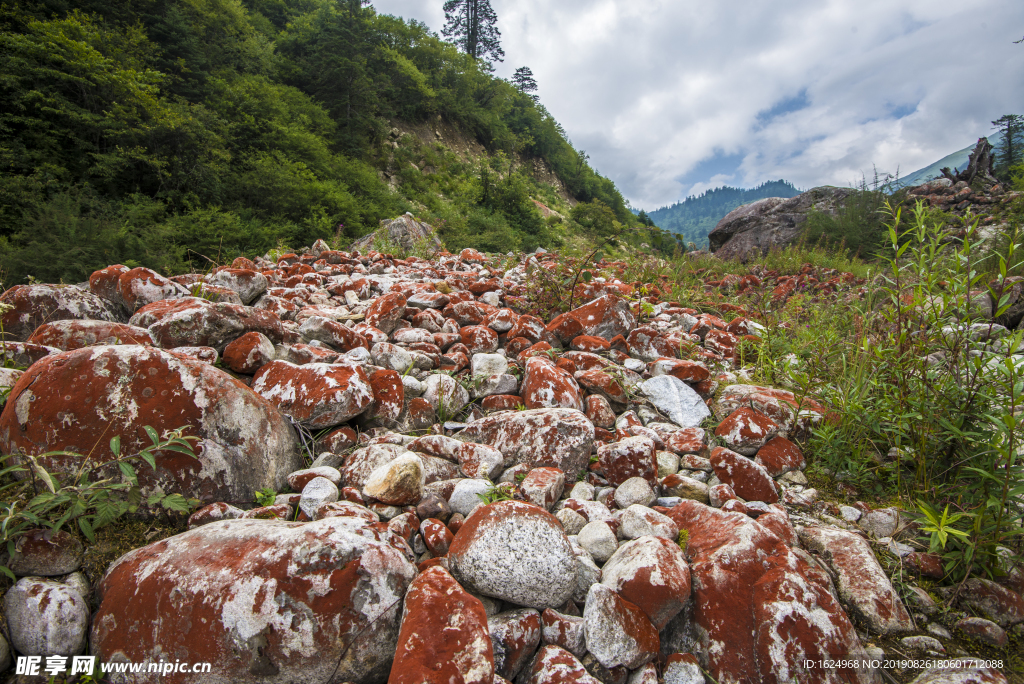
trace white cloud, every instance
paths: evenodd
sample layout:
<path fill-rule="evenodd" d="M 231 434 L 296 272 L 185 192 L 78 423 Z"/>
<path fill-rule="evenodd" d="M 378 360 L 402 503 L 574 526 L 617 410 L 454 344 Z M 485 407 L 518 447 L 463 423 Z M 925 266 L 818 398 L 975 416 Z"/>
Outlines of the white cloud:
<path fill-rule="evenodd" d="M 724 182 L 746 186 L 784 177 L 802 188 L 826 184 L 848 185 L 877 169 L 907 174 L 991 133 L 990 121 L 1006 113 L 1024 113 L 1024 46 L 1011 43 L 1024 34 L 1024 3 L 1001 0 L 790 0 L 770 3 L 751 0 L 494 0 L 507 59 L 496 71 L 507 78 L 517 66 L 530 65 L 539 83 L 541 99 L 600 173 L 611 178 L 634 205 L 652 209 Z M 442 0 L 374 0 L 377 11 L 422 20 L 437 32 L 443 24 Z"/>

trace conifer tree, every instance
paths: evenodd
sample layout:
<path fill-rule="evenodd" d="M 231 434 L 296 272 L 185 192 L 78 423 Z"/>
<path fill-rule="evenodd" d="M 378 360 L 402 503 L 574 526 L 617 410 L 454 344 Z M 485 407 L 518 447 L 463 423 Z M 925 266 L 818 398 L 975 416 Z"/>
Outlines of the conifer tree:
<path fill-rule="evenodd" d="M 449 38 L 467 54 L 488 64 L 492 61 L 503 61 L 504 52 L 500 45 L 500 32 L 496 25 L 497 17 L 488 0 L 446 0 L 443 6 L 446 22 L 441 34 L 446 38 Z"/>
<path fill-rule="evenodd" d="M 997 164 L 996 174 L 1002 179 L 1008 178 L 1011 168 L 1021 163 L 1024 158 L 1024 115 L 1009 114 L 991 122 L 994 128 L 1001 132 L 1003 140 L 1003 149 Z"/>
<path fill-rule="evenodd" d="M 528 94 L 536 103 L 538 96 L 534 94 L 538 87 L 533 75 L 532 70 L 528 67 L 524 66 L 517 69 L 511 79 L 512 85 L 525 94 Z"/>

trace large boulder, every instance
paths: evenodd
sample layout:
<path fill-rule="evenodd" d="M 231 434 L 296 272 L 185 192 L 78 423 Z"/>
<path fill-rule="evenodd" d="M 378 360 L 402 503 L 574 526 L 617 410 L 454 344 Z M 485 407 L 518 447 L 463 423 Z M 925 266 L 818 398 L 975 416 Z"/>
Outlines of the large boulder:
<path fill-rule="evenodd" d="M 572 478 L 588 464 L 594 439 L 594 426 L 581 411 L 565 408 L 547 408 L 512 412 L 504 412 L 487 416 L 471 423 L 457 436 L 460 440 L 493 446 L 501 452 L 505 460 L 504 464 L 506 468 L 516 464 L 524 464 L 530 468 L 541 467 L 555 467 Z"/>
<path fill-rule="evenodd" d="M 55 347 L 64 351 L 68 351 L 88 346 L 121 344 L 152 345 L 153 341 L 147 329 L 120 323 L 106 321 L 65 319 L 41 324 L 26 341 L 36 344 Z"/>
<path fill-rule="evenodd" d="M 495 667 L 487 615 L 481 600 L 466 592 L 445 569 L 436 566 L 428 569 L 414 580 L 404 600 L 404 611 L 393 665 L 388 684 L 493 684 Z"/>
<path fill-rule="evenodd" d="M 355 241 L 350 247 L 350 251 L 366 251 L 372 249 L 376 246 L 396 248 L 407 252 L 416 250 L 434 252 L 442 250 L 443 245 L 430 225 L 425 223 L 417 222 L 411 213 L 407 213 L 402 216 L 392 220 L 381 220 L 379 229 Z"/>
<path fill-rule="evenodd" d="M 231 520 L 211 523 L 126 554 L 112 565 L 96 589 L 99 606 L 94 618 L 90 640 L 93 653 L 103 662 L 155 662 L 171 658 L 212 664 L 212 671 L 201 677 L 208 684 L 283 683 L 305 681 L 383 684 L 387 679 L 398 641 L 403 598 L 417 572 L 405 541 L 384 526 L 353 517 L 332 517 L 304 524 L 270 520 Z M 170 673 L 160 679 L 173 684 L 196 681 L 192 673 Z M 119 682 L 150 682 L 152 675 L 126 675 Z"/>
<path fill-rule="evenodd" d="M 295 420 L 312 428 L 323 428 L 337 425 L 365 412 L 373 402 L 374 396 L 368 377 L 359 365 L 348 361 L 330 364 L 314 363 L 300 366 L 284 361 L 274 361 L 260 368 L 253 378 L 252 389 Z"/>
<path fill-rule="evenodd" d="M 572 595 L 577 579 L 576 561 L 572 548 L 559 521 L 541 507 L 516 501 L 501 501 L 490 505 L 478 507 L 460 529 L 449 548 L 448 562 L 452 575 L 470 590 L 518 605 L 541 609 L 562 606 Z"/>
<path fill-rule="evenodd" d="M 702 665 L 717 682 L 775 681 L 828 682 L 851 684 L 881 684 L 877 671 L 865 669 L 825 670 L 804 667 L 805 662 L 831 658 L 838 653 L 850 659 L 867 657 L 852 624 L 832 593 L 829 578 L 822 570 L 813 567 L 767 527 L 741 513 L 724 512 L 687 499 L 665 513 L 689 534 L 688 553 L 692 585 L 693 617 L 702 641 Z"/>
<path fill-rule="evenodd" d="M 138 468 L 139 482 L 145 489 L 158 488 L 207 501 L 254 501 L 255 492 L 265 487 L 283 489 L 288 473 L 304 467 L 295 434 L 280 412 L 237 380 L 208 364 L 148 346 L 123 345 L 92 347 L 46 356 L 29 368 L 12 389 L 0 421 L 0 451 L 36 455 L 58 449 L 91 455 L 96 460 L 108 460 L 107 445 L 112 437 L 121 436 L 121 453 L 132 454 L 151 444 L 143 426 L 151 426 L 159 432 L 189 426 L 186 433 L 200 438 L 197 447 L 198 460 L 167 450 L 156 455 L 156 471 L 144 465 Z M 45 468 L 67 472 L 78 468 L 80 459 L 68 456 L 50 456 L 41 460 Z"/>
<path fill-rule="evenodd" d="M 558 316 L 546 326 L 545 332 L 555 337 L 563 344 L 567 344 L 580 335 L 600 337 L 610 340 L 619 335 L 628 335 L 636 326 L 636 319 L 630 309 L 629 302 L 612 294 L 600 297 L 585 305 Z"/>
<path fill-rule="evenodd" d="M 156 301 L 140 308 L 130 320 L 131 325 L 147 328 L 156 344 L 165 348 L 184 346 L 208 346 L 223 352 L 227 344 L 248 332 L 261 332 L 276 344 L 284 342 L 284 329 L 277 315 L 269 311 L 228 303 L 215 303 L 194 296 Z"/>
<path fill-rule="evenodd" d="M 41 324 L 60 320 L 87 319 L 115 322 L 120 320 L 119 312 L 109 302 L 90 292 L 68 285 L 33 284 L 16 286 L 0 294 L 0 303 L 12 307 L 0 316 L 4 338 L 8 340 L 26 341 Z"/>
<path fill-rule="evenodd" d="M 721 258 L 739 258 L 744 260 L 767 253 L 772 247 L 782 247 L 795 241 L 801 234 L 809 213 L 813 210 L 822 211 L 834 215 L 854 190 L 823 185 L 789 199 L 777 198 L 765 198 L 737 208 L 725 216 L 708 235 L 711 251 Z"/>

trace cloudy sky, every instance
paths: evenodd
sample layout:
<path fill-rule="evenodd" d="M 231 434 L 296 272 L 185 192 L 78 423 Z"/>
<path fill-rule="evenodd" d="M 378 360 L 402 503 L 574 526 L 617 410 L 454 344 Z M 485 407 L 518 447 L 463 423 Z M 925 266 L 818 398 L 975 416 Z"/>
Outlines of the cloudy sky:
<path fill-rule="evenodd" d="M 636 208 L 654 209 L 719 185 L 747 187 L 783 177 L 803 189 L 824 184 L 848 186 L 877 170 L 905 175 L 990 135 L 991 121 L 1006 113 L 1024 113 L 1024 44 L 1012 43 L 1024 36 L 1024 2 L 1018 0 L 553 0 L 490 0 L 498 18 L 506 58 L 496 72 L 506 79 L 519 65 L 533 68 L 542 102 L 563 125 L 575 146 L 589 153 L 592 165 L 615 183 Z M 372 0 L 378 12 L 419 19 L 439 33 L 443 23 L 442 0 Z"/>

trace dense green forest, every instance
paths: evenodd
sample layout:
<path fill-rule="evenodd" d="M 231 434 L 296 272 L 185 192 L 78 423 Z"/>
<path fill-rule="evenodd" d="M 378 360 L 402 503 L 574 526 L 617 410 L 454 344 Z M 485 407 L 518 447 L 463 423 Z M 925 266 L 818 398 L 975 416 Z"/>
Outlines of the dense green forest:
<path fill-rule="evenodd" d="M 342 246 L 376 228 L 379 221 L 409 211 L 437 226 L 449 250 L 470 246 L 489 251 L 557 246 L 570 236 L 646 242 L 671 252 L 676 240 L 636 220 L 613 183 L 595 172 L 542 105 L 419 23 L 377 13 L 357 0 L 20 0 L 0 7 L 0 261 L 6 287 L 32 277 L 46 281 L 81 282 L 94 268 L 117 262 L 175 272 L 262 253 L 275 246 L 299 247 L 327 237 Z M 444 121 L 483 144 L 487 154 L 469 160 L 438 143 L 428 144 L 409 134 L 395 138 L 394 122 Z M 561 180 L 572 201 L 561 207 L 563 216 L 543 220 L 531 198 L 557 202 L 557 192 L 525 171 L 529 158 L 542 158 Z"/>
<path fill-rule="evenodd" d="M 707 236 L 722 218 L 735 208 L 763 198 L 778 197 L 789 198 L 798 195 L 801 191 L 787 181 L 781 180 L 766 182 L 754 188 L 744 189 L 726 186 L 706 191 L 698 196 L 691 196 L 682 201 L 670 206 L 651 211 L 649 215 L 653 222 L 662 228 L 677 234 L 687 243 L 691 242 L 699 247 L 706 248 L 708 243 Z"/>

